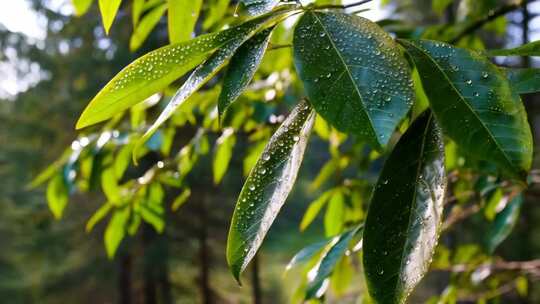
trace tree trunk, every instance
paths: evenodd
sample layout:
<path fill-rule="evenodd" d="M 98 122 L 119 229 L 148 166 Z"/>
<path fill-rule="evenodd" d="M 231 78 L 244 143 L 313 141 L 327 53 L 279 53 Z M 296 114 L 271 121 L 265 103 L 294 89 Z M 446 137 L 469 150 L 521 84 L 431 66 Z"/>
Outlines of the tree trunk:
<path fill-rule="evenodd" d="M 132 259 L 130 253 L 124 253 L 119 260 L 119 274 L 118 278 L 119 298 L 119 304 L 132 304 L 131 297 L 131 279 Z"/>

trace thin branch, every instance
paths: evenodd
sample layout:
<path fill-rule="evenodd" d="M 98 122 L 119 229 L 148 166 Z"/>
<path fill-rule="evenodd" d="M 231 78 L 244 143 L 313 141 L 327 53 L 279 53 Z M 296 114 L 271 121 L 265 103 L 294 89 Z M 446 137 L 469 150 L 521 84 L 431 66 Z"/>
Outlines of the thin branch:
<path fill-rule="evenodd" d="M 353 7 L 362 5 L 372 1 L 373 0 L 363 0 L 357 2 L 345 5 L 331 5 L 333 4 L 327 5 L 316 6 L 313 8 L 318 9 L 345 9 Z"/>
<path fill-rule="evenodd" d="M 463 38 L 473 33 L 484 26 L 486 24 L 506 14 L 515 10 L 520 9 L 523 4 L 529 2 L 526 0 L 518 1 L 500 7 L 496 10 L 490 11 L 488 15 L 482 18 L 477 20 L 466 27 L 461 31 L 452 39 L 449 42 L 453 44 L 457 43 Z"/>
<path fill-rule="evenodd" d="M 491 272 L 502 271 L 517 271 L 526 273 L 538 276 L 540 273 L 540 258 L 535 260 L 521 261 L 509 261 L 499 260 L 491 263 L 487 263 L 480 265 L 475 266 L 471 265 L 463 264 L 456 264 L 446 268 L 433 268 L 433 270 L 438 271 L 447 271 L 455 273 L 460 273 L 464 272 L 473 271 L 480 268 L 488 268 Z"/>
<path fill-rule="evenodd" d="M 291 48 L 292 46 L 292 44 L 271 44 L 268 49 L 269 51 L 276 50 L 284 48 Z"/>
<path fill-rule="evenodd" d="M 445 222 L 443 224 L 442 231 L 444 231 L 448 229 L 453 225 L 458 222 L 467 218 L 470 216 L 475 214 L 481 210 L 481 208 L 479 204 L 474 203 L 466 208 L 463 209 L 457 212 L 452 212 Z"/>

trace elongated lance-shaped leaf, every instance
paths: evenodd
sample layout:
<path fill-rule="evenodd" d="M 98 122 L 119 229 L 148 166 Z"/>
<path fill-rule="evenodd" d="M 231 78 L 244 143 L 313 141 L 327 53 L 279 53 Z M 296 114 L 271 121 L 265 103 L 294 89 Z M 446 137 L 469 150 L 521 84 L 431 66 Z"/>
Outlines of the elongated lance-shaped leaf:
<path fill-rule="evenodd" d="M 540 56 L 540 40 L 529 43 L 523 45 L 515 48 L 507 49 L 502 49 L 488 50 L 484 52 L 485 55 L 490 56 Z"/>
<path fill-rule="evenodd" d="M 221 54 L 232 45 L 239 45 L 245 40 L 249 38 L 267 22 L 288 11 L 284 9 L 278 12 L 261 16 L 229 29 L 219 32 L 200 36 L 192 40 L 163 47 L 151 52 L 136 60 L 121 71 L 98 93 L 86 108 L 79 119 L 76 126 L 79 129 L 108 119 L 149 97 L 153 94 L 164 89 L 171 83 L 202 62 L 217 49 L 226 45 L 230 46 L 222 49 Z"/>
<path fill-rule="evenodd" d="M 152 9 L 152 10 L 144 16 L 135 29 L 130 38 L 130 44 L 129 42 L 130 51 L 135 51 L 140 48 L 151 32 L 156 26 L 160 20 L 167 9 L 167 4 L 162 4 Z"/>
<path fill-rule="evenodd" d="M 106 33 L 108 34 L 113 22 L 120 7 L 122 0 L 99 0 L 99 8 L 101 13 L 103 25 Z"/>
<path fill-rule="evenodd" d="M 263 14 L 268 12 L 272 10 L 279 2 L 279 0 L 240 0 L 240 2 L 244 4 L 246 8 L 248 14 L 253 16 Z"/>
<path fill-rule="evenodd" d="M 174 112 L 185 101 L 216 74 L 217 74 L 230 59 L 242 44 L 250 38 L 265 25 L 274 22 L 280 14 L 268 14 L 257 18 L 252 21 L 244 23 L 245 28 L 242 32 L 237 29 L 237 35 L 221 48 L 211 55 L 210 58 L 194 70 L 173 97 L 169 103 L 151 126 L 139 141 L 137 146 L 139 146 L 147 140 Z M 248 27 L 250 30 L 246 30 Z"/>
<path fill-rule="evenodd" d="M 412 57 L 418 70 L 432 109 L 445 134 L 455 141 L 463 151 L 474 157 L 491 162 L 510 178 L 523 179 L 530 168 L 532 157 L 532 137 L 523 105 L 518 94 L 513 92 L 504 74 L 486 58 L 468 50 L 456 48 L 448 44 L 433 41 L 421 40 L 408 41 L 400 40 Z"/>
<path fill-rule="evenodd" d="M 238 281 L 241 273 L 256 253 L 270 227 L 292 188 L 300 166 L 314 119 L 315 113 L 306 101 L 302 101 L 297 105 L 271 138 L 247 179 L 239 196 L 233 216 L 227 243 L 227 260 L 233 274 Z"/>
<path fill-rule="evenodd" d="M 244 43 L 232 57 L 223 81 L 223 87 L 218 100 L 218 110 L 220 117 L 224 113 L 229 106 L 239 97 L 246 88 L 256 72 L 263 57 L 269 41 L 272 28 L 269 28 L 259 33 Z"/>
<path fill-rule="evenodd" d="M 175 43 L 183 41 L 189 40 L 194 30 L 202 5 L 202 0 L 168 0 L 168 27 L 169 39 L 171 43 Z"/>
<path fill-rule="evenodd" d="M 354 134 L 378 147 L 386 144 L 397 125 L 411 107 L 414 97 L 410 69 L 398 46 L 387 33 L 374 23 L 357 16 L 338 13 L 325 13 L 307 11 L 300 20 L 294 32 L 294 60 L 297 71 L 311 102 L 318 113 L 339 130 Z"/>
<path fill-rule="evenodd" d="M 505 71 L 513 91 L 519 94 L 524 94 L 531 93 L 540 92 L 540 69 L 534 68 L 520 68 L 516 69 L 505 69 Z"/>
<path fill-rule="evenodd" d="M 94 0 L 73 0 L 71 1 L 74 7 L 76 15 L 79 16 L 83 15 L 87 12 L 91 5 L 93 1 Z"/>
<path fill-rule="evenodd" d="M 418 117 L 398 142 L 386 161 L 374 190 L 365 224 L 363 239 L 364 256 L 363 261 L 369 292 L 376 302 L 384 304 L 403 303 L 428 269 L 439 236 L 446 183 L 444 164 L 444 150 L 442 134 L 430 112 L 426 111 Z"/>
<path fill-rule="evenodd" d="M 522 194 L 519 194 L 511 200 L 501 212 L 497 214 L 486 235 L 486 245 L 489 252 L 493 253 L 498 246 L 509 236 L 517 222 L 519 218 L 520 211 L 523 200 Z"/>

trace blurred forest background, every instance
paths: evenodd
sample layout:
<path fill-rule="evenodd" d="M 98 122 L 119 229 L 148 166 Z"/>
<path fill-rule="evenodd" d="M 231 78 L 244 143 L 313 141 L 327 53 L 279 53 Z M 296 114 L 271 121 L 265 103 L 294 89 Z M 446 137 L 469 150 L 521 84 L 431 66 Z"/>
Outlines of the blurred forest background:
<path fill-rule="evenodd" d="M 27 2 L 28 15 L 35 18 L 43 34 L 33 38 L 0 19 L 0 303 L 286 303 L 294 291 L 295 274 L 284 276 L 285 265 L 296 252 L 306 245 L 324 238 L 323 226 L 317 223 L 302 233 L 297 227 L 309 202 L 317 196 L 308 187 L 329 156 L 326 145 L 316 138 L 311 143 L 295 189 L 273 227 L 258 257 L 251 267 L 242 287 L 237 285 L 226 266 L 224 251 L 229 220 L 244 179 L 242 172 L 243 153 L 234 153 L 231 166 L 221 185 L 212 187 L 211 158 L 208 154 L 190 180 L 192 195 L 179 212 L 167 211 L 167 227 L 161 235 L 145 223 L 138 234 L 124 242 L 113 260 L 108 259 L 103 246 L 103 224 L 90 233 L 84 231 L 89 216 L 103 203 L 103 196 L 98 191 L 73 196 L 62 219 L 57 221 L 48 209 L 44 188 L 28 190 L 27 184 L 44 168 L 61 155 L 77 136 L 74 127 L 77 118 L 88 102 L 114 74 L 141 55 L 168 43 L 166 20 L 160 22 L 139 50 L 130 53 L 129 40 L 132 30 L 129 12 L 131 1 L 124 2 L 109 36 L 105 35 L 96 4 L 83 17 L 76 17 L 69 0 L 15 0 L 2 3 L 3 16 L 12 15 L 11 20 L 18 18 L 10 9 L 14 2 Z M 481 40 L 466 40 L 470 47 L 511 47 L 536 40 L 540 33 L 540 0 L 530 2 L 494 21 L 481 34 Z M 404 0 L 392 1 L 384 6 L 376 0 L 371 7 L 379 11 L 374 16 L 404 21 L 408 30 L 453 23 L 459 17 L 460 2 L 476 2 L 472 0 L 453 1 Z M 519 222 L 509 239 L 499 248 L 498 254 L 511 261 L 540 259 L 540 189 L 533 187 L 527 191 Z M 430 272 L 416 292 L 410 303 L 418 303 L 445 292 L 450 275 L 436 272 Z M 513 288 L 502 303 L 540 303 L 540 283 L 525 280 L 519 296 Z M 474 218 L 459 224 L 443 236 L 442 243 L 449 246 L 474 234 Z M 536 140 L 540 134 L 540 99 L 530 94 L 524 100 Z M 539 62 L 526 58 L 497 59 L 500 64 L 510 66 L 536 66 Z M 250 143 L 240 138 L 234 151 L 245 151 Z M 490 8 L 502 5 L 505 1 L 491 0 L 485 1 Z M 442 11 L 432 4 L 452 1 Z M 348 292 L 356 296 L 362 289 L 352 286 Z M 232 17 L 235 6 L 231 3 L 227 15 Z M 478 300 L 471 297 L 460 302 L 474 303 Z M 268 119 L 276 119 L 272 112 L 264 113 Z M 533 168 L 540 169 L 536 160 Z"/>

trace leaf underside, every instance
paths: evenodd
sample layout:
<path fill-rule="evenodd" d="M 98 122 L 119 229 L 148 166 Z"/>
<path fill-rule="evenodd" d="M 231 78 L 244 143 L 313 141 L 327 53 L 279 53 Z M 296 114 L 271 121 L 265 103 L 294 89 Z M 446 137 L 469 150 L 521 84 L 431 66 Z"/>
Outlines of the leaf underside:
<path fill-rule="evenodd" d="M 399 141 L 386 161 L 373 193 L 364 228 L 364 256 L 363 261 L 369 292 L 378 303 L 403 303 L 427 270 L 439 235 L 446 182 L 444 166 L 444 155 L 442 134 L 430 112 L 426 111 L 416 120 Z"/>

